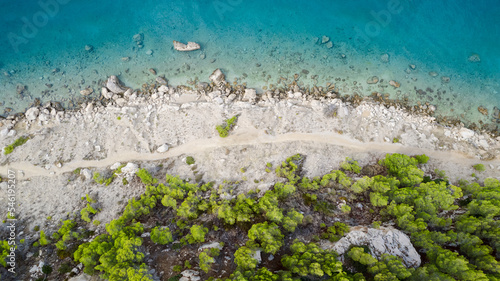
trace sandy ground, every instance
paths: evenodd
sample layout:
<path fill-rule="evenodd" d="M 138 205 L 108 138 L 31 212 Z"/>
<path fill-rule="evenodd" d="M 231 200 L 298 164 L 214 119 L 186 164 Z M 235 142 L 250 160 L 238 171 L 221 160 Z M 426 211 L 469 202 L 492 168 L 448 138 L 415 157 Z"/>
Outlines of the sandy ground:
<path fill-rule="evenodd" d="M 31 231 L 36 224 L 50 233 L 58 227 L 58 222 L 78 213 L 86 205 L 81 197 L 88 193 L 98 199 L 101 209 L 94 219 L 102 222 L 100 226 L 89 226 L 100 232 L 104 231 L 104 225 L 118 216 L 129 199 L 142 193 L 143 187 L 130 171 L 119 175 L 109 186 L 97 185 L 90 176 L 95 170 L 104 175 L 111 175 L 115 163 L 134 163 L 139 167 L 148 169 L 155 177 L 164 178 L 165 173 L 204 182 L 241 181 L 237 191 L 253 189 L 267 190 L 277 179 L 273 173 L 265 173 L 268 161 L 275 169 L 286 157 L 299 153 L 307 155 L 303 170 L 309 176 L 321 175 L 337 168 L 347 156 L 359 161 L 360 165 L 373 163 L 388 153 L 402 153 L 412 155 L 424 153 L 432 158 L 423 168 L 429 174 L 437 168 L 444 170 L 453 183 L 461 179 L 473 180 L 471 175 L 474 171 L 481 181 L 488 177 L 500 177 L 500 140 L 461 128 L 446 128 L 435 123 L 432 117 L 410 115 L 402 109 L 366 102 L 355 108 L 337 99 L 318 101 L 297 98 L 279 101 L 270 99 L 257 103 L 217 101 L 189 92 L 142 98 L 131 98 L 119 107 L 114 101 L 105 106 L 85 105 L 78 111 L 49 115 L 47 121 L 21 119 L 15 125 L 3 123 L 0 146 L 5 147 L 20 136 L 30 136 L 28 142 L 7 155 L 0 155 L 0 176 L 5 177 L 10 169 L 17 172 L 16 198 L 19 238 L 34 242 L 39 236 Z M 215 126 L 238 113 L 237 125 L 227 138 L 219 138 Z M 0 212 L 4 217 L 7 212 L 7 183 L 3 181 L 0 185 Z M 487 167 L 485 172 L 475 172 L 472 165 L 482 163 Z M 191 155 L 197 162 L 193 165 L 187 165 L 184 159 Z M 157 148 L 165 144 L 169 146 L 168 152 L 158 153 Z M 81 174 L 72 173 L 76 168 L 83 168 Z M 122 185 L 122 178 L 127 178 L 130 184 Z M 3 223 L 0 231 L 6 231 Z M 331 114 L 333 108 L 336 116 Z"/>

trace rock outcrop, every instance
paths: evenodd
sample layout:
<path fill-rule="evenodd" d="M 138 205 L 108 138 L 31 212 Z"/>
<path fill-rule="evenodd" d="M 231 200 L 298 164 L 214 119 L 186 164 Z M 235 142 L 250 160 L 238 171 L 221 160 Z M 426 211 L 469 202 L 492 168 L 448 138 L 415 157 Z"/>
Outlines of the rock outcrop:
<path fill-rule="evenodd" d="M 394 228 L 382 227 L 378 229 L 360 226 L 351 228 L 351 230 L 345 237 L 341 238 L 338 242 L 334 243 L 329 242 L 323 243 L 322 248 L 326 250 L 333 250 L 338 253 L 342 261 L 345 255 L 351 246 L 367 246 L 374 257 L 379 258 L 384 254 L 394 255 L 401 258 L 403 263 L 407 267 L 419 267 L 421 263 L 421 259 L 415 248 L 413 246 L 408 236 L 402 232 Z"/>
<path fill-rule="evenodd" d="M 225 78 L 225 76 L 220 69 L 216 69 L 209 77 L 209 80 L 216 84 L 217 86 L 221 87 L 222 85 L 226 83 Z"/>

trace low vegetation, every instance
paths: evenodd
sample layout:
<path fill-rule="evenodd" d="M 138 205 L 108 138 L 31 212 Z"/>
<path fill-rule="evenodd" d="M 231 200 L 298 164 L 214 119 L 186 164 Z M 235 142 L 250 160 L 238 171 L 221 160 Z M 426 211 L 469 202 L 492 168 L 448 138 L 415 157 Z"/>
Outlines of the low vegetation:
<path fill-rule="evenodd" d="M 430 160 L 425 154 L 413 157 L 399 154 L 388 154 L 376 164 L 380 171 L 376 176 L 366 174 L 357 161 L 348 158 L 340 164 L 341 170 L 333 170 L 320 177 L 306 178 L 301 170 L 306 157 L 298 154 L 288 158 L 275 168 L 275 173 L 281 179 L 264 192 L 258 190 L 231 196 L 238 183 L 226 182 L 217 187 L 214 183 L 193 183 L 167 174 L 164 180 L 159 180 L 143 169 L 136 172 L 146 188 L 144 194 L 129 201 L 120 217 L 106 224 L 105 231 L 86 240 L 90 233 L 86 228 L 84 215 L 77 221 L 63 221 L 59 230 L 49 240 L 44 232 L 40 233 L 39 247 L 57 247 L 61 258 L 72 256 L 74 264 L 82 263 L 87 274 L 99 274 L 101 278 L 112 280 L 152 280 L 151 267 L 166 266 L 162 263 L 171 252 L 176 257 L 169 262 L 161 280 L 178 280 L 180 271 L 190 268 L 200 272 L 201 280 L 329 280 L 500 280 L 499 254 L 500 250 L 500 181 L 490 178 L 481 183 L 462 181 L 457 185 L 450 184 L 444 172 L 427 175 L 419 168 Z M 376 228 L 394 224 L 399 229 L 408 234 L 422 257 L 422 265 L 418 268 L 406 268 L 398 257 L 385 254 L 377 260 L 366 247 L 354 246 L 345 254 L 343 264 L 335 252 L 324 250 L 319 246 L 324 239 L 334 243 L 349 232 L 350 226 L 359 225 L 371 225 Z M 199 248 L 205 243 L 223 243 L 221 248 Z M 56 281 L 55 271 L 47 275 Z M 87 208 L 93 204 L 87 196 Z M 270 164 L 262 168 L 271 169 Z"/>
<path fill-rule="evenodd" d="M 217 125 L 216 128 L 217 132 L 218 132 L 220 137 L 224 138 L 228 136 L 230 131 L 232 130 L 236 123 L 238 118 L 238 115 L 236 115 L 229 119 L 225 120 L 223 124 L 221 125 Z"/>
<path fill-rule="evenodd" d="M 19 137 L 18 139 L 13 142 L 13 143 L 9 145 L 4 148 L 4 154 L 7 155 L 13 152 L 15 148 L 20 146 L 26 143 L 29 139 L 29 137 Z"/>

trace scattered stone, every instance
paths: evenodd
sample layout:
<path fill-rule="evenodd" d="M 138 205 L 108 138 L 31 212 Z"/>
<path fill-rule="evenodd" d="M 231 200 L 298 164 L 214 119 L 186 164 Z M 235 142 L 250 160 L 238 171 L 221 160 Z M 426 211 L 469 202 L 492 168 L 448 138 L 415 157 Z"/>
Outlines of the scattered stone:
<path fill-rule="evenodd" d="M 90 170 L 85 168 L 80 170 L 80 175 L 82 175 L 86 180 L 90 180 L 93 179 L 93 176 Z"/>
<path fill-rule="evenodd" d="M 332 48 L 333 46 L 333 41 L 332 43 L 331 41 L 327 43 L 326 46 L 328 48 Z"/>
<path fill-rule="evenodd" d="M 108 90 L 106 87 L 102 87 L 101 92 L 102 96 L 107 99 L 109 99 L 113 98 L 114 93 L 109 91 Z"/>
<path fill-rule="evenodd" d="M 93 93 L 93 89 L 89 87 L 90 88 L 87 88 L 83 90 L 80 91 L 80 94 L 84 96 L 87 96 Z"/>
<path fill-rule="evenodd" d="M 464 139 L 468 139 L 473 137 L 475 133 L 471 130 L 466 128 L 461 128 L 459 132 L 460 136 Z"/>
<path fill-rule="evenodd" d="M 107 89 L 115 94 L 123 94 L 128 88 L 121 85 L 121 83 L 118 77 L 114 75 L 113 75 L 109 77 L 106 83 L 106 87 Z"/>
<path fill-rule="evenodd" d="M 390 59 L 390 58 L 389 54 L 386 53 L 384 54 L 380 57 L 381 62 L 386 63 L 388 63 Z"/>
<path fill-rule="evenodd" d="M 197 50 L 201 48 L 200 45 L 194 42 L 188 42 L 187 46 L 186 44 L 174 40 L 173 42 L 174 48 L 175 50 L 180 51 L 190 51 Z"/>
<path fill-rule="evenodd" d="M 481 106 L 479 106 L 478 109 L 478 111 L 482 114 L 486 116 L 488 115 L 488 111 L 485 107 Z"/>
<path fill-rule="evenodd" d="M 38 108 L 34 107 L 31 108 L 30 108 L 26 111 L 25 115 L 28 121 L 32 121 L 36 120 L 40 112 L 41 111 Z"/>
<path fill-rule="evenodd" d="M 377 76 L 373 76 L 367 80 L 367 84 L 375 84 L 379 82 L 379 78 Z"/>
<path fill-rule="evenodd" d="M 168 151 L 169 149 L 169 148 L 168 144 L 164 144 L 162 145 L 157 148 L 157 152 L 159 153 L 163 153 Z"/>
<path fill-rule="evenodd" d="M 322 40 L 321 43 L 324 44 L 330 41 L 330 38 L 327 36 L 322 36 Z"/>
<path fill-rule="evenodd" d="M 141 45 L 143 44 L 144 36 L 142 33 L 138 33 L 133 36 L 133 41 L 136 42 L 137 45 Z"/>
<path fill-rule="evenodd" d="M 211 243 L 208 243 L 203 245 L 198 248 L 198 251 L 203 251 L 205 249 L 218 248 L 216 249 L 222 250 L 223 248 L 219 242 L 215 242 Z"/>
<path fill-rule="evenodd" d="M 152 73 L 154 75 L 158 74 L 157 73 L 155 69 L 151 68 L 150 67 L 149 72 Z"/>
<path fill-rule="evenodd" d="M 153 54 L 153 50 L 150 49 L 146 51 L 146 54 L 151 56 Z"/>
<path fill-rule="evenodd" d="M 414 64 L 410 64 L 409 66 L 411 70 L 415 70 L 416 69 L 416 65 Z"/>
<path fill-rule="evenodd" d="M 130 57 L 122 57 L 122 61 L 126 61 L 124 62 L 130 61 Z"/>
<path fill-rule="evenodd" d="M 256 90 L 254 89 L 245 89 L 245 92 L 243 97 L 243 101 L 251 102 L 251 103 L 255 102 L 257 96 L 256 94 Z"/>
<path fill-rule="evenodd" d="M 111 170 L 115 170 L 119 168 L 122 164 L 123 163 L 117 162 L 112 165 L 110 167 Z"/>
<path fill-rule="evenodd" d="M 169 89 L 166 85 L 162 85 L 158 88 L 158 92 L 165 93 L 163 94 L 168 93 Z"/>
<path fill-rule="evenodd" d="M 167 85 L 168 83 L 168 81 L 163 77 L 157 76 L 159 77 L 155 77 L 157 78 L 155 79 L 157 83 L 164 85 Z"/>
<path fill-rule="evenodd" d="M 211 81 L 220 87 L 222 82 L 223 85 L 224 84 L 226 83 L 225 78 L 225 76 L 220 69 L 216 69 L 209 77 L 210 82 Z"/>
<path fill-rule="evenodd" d="M 83 274 L 73 277 L 67 280 L 70 281 L 90 281 L 92 278 L 92 276 L 88 275 L 84 273 Z"/>
<path fill-rule="evenodd" d="M 126 166 L 122 168 L 122 173 L 129 174 L 134 174 L 139 170 L 139 166 L 137 164 L 131 163 L 127 163 L 127 165 Z"/>
<path fill-rule="evenodd" d="M 178 280 L 181 281 L 197 281 L 202 279 L 199 276 L 199 272 L 192 270 L 183 270 L 185 271 L 181 272 L 182 277 Z"/>
<path fill-rule="evenodd" d="M 204 60 L 206 58 L 206 54 L 205 53 L 201 53 L 200 55 L 200 59 Z"/>
<path fill-rule="evenodd" d="M 350 232 L 336 243 L 326 242 L 320 247 L 326 250 L 333 250 L 338 253 L 342 260 L 351 246 L 367 246 L 374 257 L 380 259 L 383 254 L 393 255 L 401 258 L 403 263 L 407 267 L 419 267 L 421 263 L 421 259 L 420 256 L 412 244 L 408 236 L 399 230 L 389 227 L 381 227 L 378 229 L 370 228 L 362 226 L 352 227 Z"/>
<path fill-rule="evenodd" d="M 446 76 L 442 76 L 441 79 L 442 82 L 445 83 L 449 83 L 451 79 L 450 77 Z"/>
<path fill-rule="evenodd" d="M 470 62 L 477 63 L 481 61 L 480 57 L 479 55 L 474 53 L 475 54 L 473 54 L 468 57 L 468 61 Z"/>
<path fill-rule="evenodd" d="M 390 80 L 389 84 L 395 88 L 399 88 L 400 87 L 400 83 L 394 80 Z"/>
<path fill-rule="evenodd" d="M 432 77 L 437 77 L 438 75 L 438 73 L 434 71 L 430 71 L 432 72 L 429 72 L 429 75 Z"/>
<path fill-rule="evenodd" d="M 90 52 L 92 52 L 94 49 L 95 48 L 91 45 L 85 45 L 85 51 Z"/>

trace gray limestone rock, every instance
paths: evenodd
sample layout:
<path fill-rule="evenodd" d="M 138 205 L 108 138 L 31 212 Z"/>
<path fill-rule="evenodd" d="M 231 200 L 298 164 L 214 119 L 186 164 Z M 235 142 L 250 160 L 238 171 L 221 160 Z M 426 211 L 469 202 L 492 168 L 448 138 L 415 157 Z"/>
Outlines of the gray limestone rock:
<path fill-rule="evenodd" d="M 352 228 L 348 234 L 335 243 L 325 242 L 321 247 L 326 250 L 335 250 L 343 260 L 343 255 L 346 254 L 351 246 L 367 246 L 374 257 L 379 258 L 384 254 L 394 255 L 401 258 L 405 267 L 416 267 L 420 266 L 421 262 L 420 256 L 412 244 L 408 236 L 402 232 L 396 229 L 387 227 L 381 227 L 377 229 L 360 226 Z"/>

